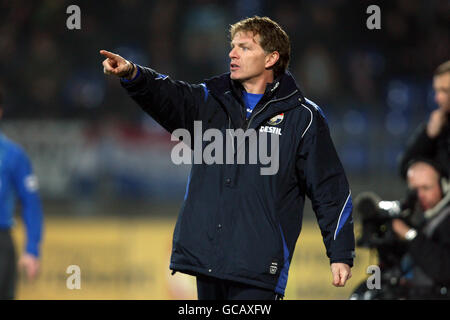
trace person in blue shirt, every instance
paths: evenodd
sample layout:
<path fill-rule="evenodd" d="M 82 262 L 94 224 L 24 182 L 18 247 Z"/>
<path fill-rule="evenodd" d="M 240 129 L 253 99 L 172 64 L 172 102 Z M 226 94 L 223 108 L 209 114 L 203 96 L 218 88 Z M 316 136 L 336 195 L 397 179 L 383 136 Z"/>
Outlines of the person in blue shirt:
<path fill-rule="evenodd" d="M 43 217 L 41 203 L 38 193 L 38 186 L 36 177 L 32 171 L 32 167 L 27 155 L 21 147 L 9 139 L 0 131 L 0 299 L 14 299 L 17 274 L 16 259 L 15 249 L 13 243 L 10 231 L 14 224 L 13 218 L 16 199 L 20 200 L 22 208 L 22 216 L 26 231 L 26 243 L 24 252 L 19 260 L 19 268 L 25 269 L 28 280 L 32 280 L 36 278 L 40 268 L 40 254 L 39 249 L 43 225 Z M 0 120 L 3 114 L 2 97 L 0 92 Z"/>

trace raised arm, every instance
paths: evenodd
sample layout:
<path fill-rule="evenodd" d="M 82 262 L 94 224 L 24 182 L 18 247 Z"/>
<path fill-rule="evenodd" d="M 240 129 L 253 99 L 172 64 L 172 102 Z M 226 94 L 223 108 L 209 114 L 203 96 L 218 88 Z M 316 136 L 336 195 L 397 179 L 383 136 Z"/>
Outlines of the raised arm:
<path fill-rule="evenodd" d="M 150 68 L 140 66 L 130 62 L 118 55 L 101 49 L 100 53 L 107 58 L 103 61 L 104 73 L 110 75 L 114 75 L 120 78 L 121 84 L 127 91 L 128 95 L 148 114 L 153 118 L 170 133 L 177 129 L 186 129 L 193 135 L 193 125 L 195 120 L 202 120 L 199 110 L 206 103 L 208 96 L 208 92 L 205 84 L 190 84 L 182 81 L 172 80 L 169 76 L 161 74 Z"/>

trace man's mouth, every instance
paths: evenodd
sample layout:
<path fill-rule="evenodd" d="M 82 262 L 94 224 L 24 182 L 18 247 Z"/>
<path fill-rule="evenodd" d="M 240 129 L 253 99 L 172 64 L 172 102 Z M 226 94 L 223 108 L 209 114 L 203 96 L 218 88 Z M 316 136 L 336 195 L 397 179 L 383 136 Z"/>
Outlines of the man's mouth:
<path fill-rule="evenodd" d="M 230 65 L 230 70 L 233 71 L 237 71 L 235 70 L 239 69 L 239 65 L 232 63 Z"/>

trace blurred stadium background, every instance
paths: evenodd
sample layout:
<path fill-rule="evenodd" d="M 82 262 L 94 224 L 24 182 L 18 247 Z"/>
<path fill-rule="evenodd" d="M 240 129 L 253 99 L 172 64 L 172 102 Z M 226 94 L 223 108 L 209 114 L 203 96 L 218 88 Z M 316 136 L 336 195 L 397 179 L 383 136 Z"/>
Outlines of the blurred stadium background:
<path fill-rule="evenodd" d="M 383 199 L 395 200 L 403 196 L 405 187 L 397 171 L 397 158 L 410 134 L 436 106 L 433 100 L 432 73 L 436 66 L 450 57 L 450 4 L 446 0 L 346 1 L 192 0 L 118 1 L 60 1 L 0 0 L 0 87 L 4 90 L 6 113 L 0 125 L 5 134 L 22 145 L 31 157 L 39 181 L 45 216 L 41 278 L 31 284 L 20 277 L 18 299 L 196 299 L 193 277 L 178 275 L 171 277 L 168 268 L 174 223 L 184 194 L 189 166 L 175 166 L 170 159 L 172 143 L 168 134 L 129 99 L 117 80 L 103 75 L 99 49 L 106 49 L 178 79 L 195 83 L 228 70 L 228 26 L 246 16 L 267 15 L 280 23 L 290 36 L 292 43 L 292 58 L 290 67 L 305 95 L 321 106 L 329 121 L 333 138 L 349 178 L 353 195 L 368 190 L 376 191 Z M 358 282 L 367 278 L 366 267 L 378 261 L 368 250 L 358 249 L 352 278 L 345 288 L 332 288 L 329 266 L 315 219 L 308 202 L 305 214 L 303 231 L 298 241 L 285 299 L 346 299 Z M 381 30 L 368 30 L 366 7 L 375 3 L 381 7 Z M 81 30 L 68 30 L 66 8 L 75 3 L 81 8 Z M 81 290 L 68 290 L 66 268 L 70 265 L 79 265 L 81 269 Z M 17 208 L 17 227 L 14 231 L 18 251 L 22 251 L 23 231 Z"/>

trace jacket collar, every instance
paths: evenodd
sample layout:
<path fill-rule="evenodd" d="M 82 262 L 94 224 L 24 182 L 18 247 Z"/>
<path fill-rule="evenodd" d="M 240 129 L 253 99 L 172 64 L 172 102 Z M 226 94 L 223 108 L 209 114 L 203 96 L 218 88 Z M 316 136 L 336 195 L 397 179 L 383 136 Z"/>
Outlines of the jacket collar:
<path fill-rule="evenodd" d="M 243 120 L 243 111 L 241 106 L 244 106 L 242 96 L 243 86 L 237 81 L 231 80 L 229 72 L 212 78 L 205 80 L 206 85 L 211 94 L 221 101 L 223 106 L 230 116 L 233 123 L 237 128 L 241 127 Z M 294 78 L 289 71 L 287 71 L 276 78 L 275 78 L 273 82 L 267 84 L 263 98 L 261 100 L 262 105 L 272 100 L 282 99 L 289 96 L 294 92 L 297 91 L 296 97 L 304 104 L 305 100 Z M 271 107 L 270 113 L 283 112 L 288 106 L 287 104 L 283 104 L 275 108 Z M 230 98 L 233 97 L 238 103 L 234 103 L 230 104 Z M 264 114 L 268 111 L 266 110 Z"/>
<path fill-rule="evenodd" d="M 229 72 L 205 80 L 205 83 L 208 88 L 215 96 L 219 97 L 223 96 L 226 92 L 231 91 L 236 94 L 241 95 L 241 91 L 244 90 L 243 86 L 237 81 L 231 80 Z M 277 98 L 280 98 L 288 95 L 296 89 L 300 91 L 297 84 L 295 80 L 289 71 L 286 71 L 285 73 L 275 78 L 273 82 L 267 84 L 264 95 L 269 95 L 271 96 L 275 94 Z M 304 100 L 303 95 L 302 96 L 302 100 Z"/>

